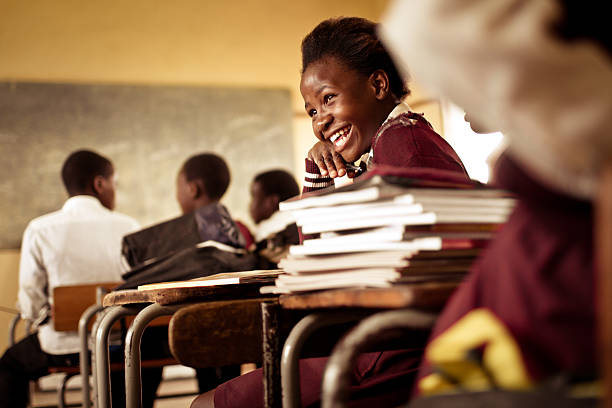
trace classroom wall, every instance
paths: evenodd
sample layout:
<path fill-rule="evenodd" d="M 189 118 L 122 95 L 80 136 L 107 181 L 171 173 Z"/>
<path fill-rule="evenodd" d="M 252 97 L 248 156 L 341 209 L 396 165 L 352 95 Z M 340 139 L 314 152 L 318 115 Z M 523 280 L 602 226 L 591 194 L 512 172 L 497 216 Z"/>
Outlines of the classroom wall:
<path fill-rule="evenodd" d="M 308 2 L 289 2 L 285 0 L 227 0 L 220 2 L 193 0 L 176 0 L 171 2 L 135 0 L 127 2 L 116 0 L 93 0 L 85 2 L 73 0 L 0 0 L 0 81 L 16 81 L 196 85 L 208 85 L 242 87 L 283 87 L 290 90 L 294 119 L 293 128 L 295 168 L 302 169 L 304 156 L 314 139 L 298 88 L 300 64 L 299 44 L 303 36 L 319 22 L 327 17 L 355 15 L 377 20 L 387 4 L 388 0 L 312 0 Z M 1 305 L 14 307 L 18 250 L 0 251 Z M 408 100 L 418 112 L 424 112 L 437 130 L 442 132 L 440 111 L 438 103 L 419 104 L 428 97 L 413 84 L 413 94 Z M 0 320 L 0 351 L 6 337 L 4 320 Z M 0 319 L 5 319 L 7 314 L 0 311 Z M 303 173 L 299 170 L 296 175 L 300 181 Z M 0 156 L 11 153 L 1 150 Z"/>
<path fill-rule="evenodd" d="M 10 322 L 14 315 L 11 311 L 16 309 L 17 292 L 18 282 L 16 278 L 19 262 L 19 250 L 0 250 L 0 340 L 0 352 L 3 352 L 8 343 L 8 327 Z"/>

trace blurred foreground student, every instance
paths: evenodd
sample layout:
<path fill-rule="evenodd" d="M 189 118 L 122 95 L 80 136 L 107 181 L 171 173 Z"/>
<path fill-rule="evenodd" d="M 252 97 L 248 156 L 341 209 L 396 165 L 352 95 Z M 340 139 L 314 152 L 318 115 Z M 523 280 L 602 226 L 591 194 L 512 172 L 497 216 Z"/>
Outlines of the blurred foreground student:
<path fill-rule="evenodd" d="M 300 89 L 305 102 L 305 110 L 311 118 L 314 133 L 319 140 L 309 152 L 306 167 L 305 192 L 333 185 L 333 178 L 347 174 L 347 164 L 360 160 L 364 163 L 446 170 L 469 179 L 460 159 L 449 144 L 436 133 L 422 116 L 410 111 L 409 107 L 400 100 L 409 93 L 389 56 L 376 36 L 376 23 L 360 18 L 342 18 L 322 21 L 302 42 L 302 76 Z M 397 383 L 412 383 L 421 354 L 411 349 L 363 354 L 354 370 L 352 388 L 356 393 L 355 406 L 380 406 L 401 403 L 407 391 L 398 389 Z M 262 373 L 259 369 L 217 387 L 216 391 L 201 395 L 191 406 L 201 407 L 263 407 Z M 300 363 L 302 406 L 317 406 L 320 402 L 321 380 L 327 358 L 303 359 Z"/>
<path fill-rule="evenodd" d="M 401 101 L 409 91 L 389 56 L 376 36 L 376 24 L 362 18 L 343 18 L 326 20 L 319 24 L 302 42 L 302 74 L 300 90 L 304 99 L 306 112 L 311 117 L 314 134 L 319 141 L 309 151 L 306 166 L 305 192 L 333 185 L 333 178 L 347 174 L 346 163 L 361 162 L 368 166 L 378 164 L 406 167 L 435 168 L 457 172 L 468 177 L 462 162 L 450 145 L 434 131 L 430 124 L 420 115 L 411 111 L 409 106 Z"/>
<path fill-rule="evenodd" d="M 543 0 L 527 2 L 517 0 L 483 1 L 447 0 L 397 1 L 389 11 L 382 33 L 398 60 L 410 67 L 417 80 L 451 99 L 488 127 L 498 125 L 508 138 L 509 150 L 498 161 L 494 178 L 496 184 L 517 194 L 517 206 L 504 227 L 446 306 L 435 327 L 419 377 L 417 392 L 427 395 L 469 390 L 501 389 L 528 390 L 543 384 L 556 385 L 556 392 L 569 394 L 572 386 L 598 379 L 595 333 L 595 273 L 593 261 L 593 214 L 591 201 L 603 165 L 612 161 L 611 115 L 612 109 L 612 49 L 604 6 L 568 1 Z"/>
<path fill-rule="evenodd" d="M 267 266 L 276 267 L 281 258 L 285 256 L 290 245 L 299 244 L 299 236 L 297 226 L 291 214 L 279 212 L 279 203 L 295 196 L 299 195 L 299 186 L 291 174 L 283 170 L 270 170 L 256 175 L 252 182 L 250 191 L 251 197 L 249 208 L 250 215 L 256 225 L 255 236 L 256 252 L 272 264 Z"/>
<path fill-rule="evenodd" d="M 23 318 L 35 321 L 38 332 L 28 336 L 7 350 L 0 360 L 0 407 L 14 408 L 27 407 L 29 382 L 48 374 L 48 366 L 78 366 L 79 339 L 77 332 L 56 332 L 51 321 L 50 311 L 53 289 L 58 286 L 120 281 L 123 268 L 121 262 L 121 240 L 124 235 L 137 229 L 139 225 L 133 218 L 112 211 L 115 206 L 115 180 L 113 165 L 108 159 L 92 151 L 82 150 L 70 154 L 63 164 L 61 176 L 69 198 L 60 210 L 37 218 L 31 221 L 25 230 L 22 243 L 19 277 L 19 308 Z M 123 384 L 123 374 L 113 374 L 113 384 Z M 119 392 L 113 406 L 122 406 L 124 403 Z"/>

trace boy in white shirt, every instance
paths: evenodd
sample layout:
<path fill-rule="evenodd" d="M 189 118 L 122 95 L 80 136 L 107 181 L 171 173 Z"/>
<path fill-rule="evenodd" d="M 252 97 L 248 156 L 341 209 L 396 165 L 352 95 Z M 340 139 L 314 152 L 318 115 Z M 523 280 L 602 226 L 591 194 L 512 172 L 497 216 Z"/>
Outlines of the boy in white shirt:
<path fill-rule="evenodd" d="M 82 150 L 71 153 L 62 166 L 62 179 L 70 197 L 60 210 L 39 217 L 31 221 L 24 232 L 21 250 L 18 302 L 22 318 L 38 322 L 38 332 L 28 336 L 7 350 L 0 360 L 0 407 L 26 407 L 28 396 L 28 382 L 48 374 L 48 366 L 74 365 L 78 363 L 79 341 L 77 332 L 56 332 L 50 320 L 49 311 L 53 302 L 53 289 L 58 286 L 120 281 L 123 270 L 121 259 L 121 240 L 123 236 L 139 228 L 139 224 L 132 218 L 112 211 L 115 206 L 115 181 L 113 165 L 108 159 L 92 151 Z"/>

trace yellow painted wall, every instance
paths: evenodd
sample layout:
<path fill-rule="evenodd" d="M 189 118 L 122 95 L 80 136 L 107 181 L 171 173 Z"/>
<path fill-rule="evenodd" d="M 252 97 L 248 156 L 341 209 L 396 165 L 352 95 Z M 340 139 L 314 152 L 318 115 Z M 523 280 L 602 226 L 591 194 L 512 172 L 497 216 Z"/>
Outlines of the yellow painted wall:
<path fill-rule="evenodd" d="M 0 340 L 0 353 L 2 353 L 6 347 L 8 342 L 8 326 L 14 315 L 6 309 L 16 310 L 16 305 L 18 281 L 17 277 L 19 260 L 19 250 L 0 250 Z"/>
<path fill-rule="evenodd" d="M 127 2 L 118 0 L 100 1 L 40 0 L 36 1 L 0 0 L 0 80 L 16 80 L 127 83 L 182 84 L 270 87 L 286 87 L 292 91 L 294 111 L 303 112 L 303 102 L 299 94 L 300 42 L 304 35 L 323 19 L 328 17 L 355 15 L 378 20 L 388 0 L 315 0 L 307 2 L 290 2 L 283 0 L 227 0 L 220 2 L 196 0 L 156 1 L 132 0 Z M 438 110 L 432 109 L 430 120 L 441 131 Z M 424 97 L 417 88 L 409 101 Z"/>
<path fill-rule="evenodd" d="M 281 0 L 229 0 L 219 1 L 185 0 L 166 1 L 150 0 L 89 0 L 0 0 L 0 80 L 55 82 L 178 84 L 268 87 L 284 87 L 291 90 L 295 115 L 294 128 L 296 168 L 302 168 L 303 158 L 314 140 L 308 119 L 303 112 L 303 102 L 299 94 L 300 44 L 302 37 L 322 20 L 329 17 L 355 15 L 377 20 L 387 4 L 387 0 L 312 0 L 304 3 Z M 14 307 L 17 283 L 18 251 L 0 251 L 1 304 L 7 307 Z M 417 112 L 424 111 L 436 129 L 442 133 L 439 105 L 414 106 Z M 0 329 L 0 350 L 4 349 L 8 314 L 1 312 Z M 412 85 L 413 94 L 408 103 L 418 102 L 426 96 Z"/>

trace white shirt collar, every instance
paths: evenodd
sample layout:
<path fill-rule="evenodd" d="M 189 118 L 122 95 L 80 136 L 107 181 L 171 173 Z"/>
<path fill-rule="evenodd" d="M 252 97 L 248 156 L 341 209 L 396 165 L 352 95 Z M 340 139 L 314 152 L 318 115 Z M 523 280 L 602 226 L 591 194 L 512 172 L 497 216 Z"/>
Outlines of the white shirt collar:
<path fill-rule="evenodd" d="M 411 108 L 406 102 L 401 102 L 395 106 L 395 107 L 389 114 L 381 126 L 381 127 L 389 121 L 398 116 L 402 114 L 411 112 Z M 371 147 L 370 152 L 366 153 L 359 159 L 359 163 L 365 161 L 366 165 L 369 166 L 372 164 L 373 156 L 373 147 Z"/>
<path fill-rule="evenodd" d="M 64 204 L 62 208 L 63 211 L 69 211 L 77 209 L 83 209 L 102 210 L 106 209 L 97 198 L 92 196 L 86 195 L 78 195 L 69 198 Z"/>

